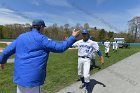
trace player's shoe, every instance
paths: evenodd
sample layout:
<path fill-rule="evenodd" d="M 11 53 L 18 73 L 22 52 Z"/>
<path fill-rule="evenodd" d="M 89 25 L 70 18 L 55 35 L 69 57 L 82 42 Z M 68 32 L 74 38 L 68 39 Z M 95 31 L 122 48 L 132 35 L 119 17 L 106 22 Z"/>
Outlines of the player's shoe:
<path fill-rule="evenodd" d="M 81 89 L 83 89 L 85 86 L 85 84 L 83 83 L 78 87 Z"/>

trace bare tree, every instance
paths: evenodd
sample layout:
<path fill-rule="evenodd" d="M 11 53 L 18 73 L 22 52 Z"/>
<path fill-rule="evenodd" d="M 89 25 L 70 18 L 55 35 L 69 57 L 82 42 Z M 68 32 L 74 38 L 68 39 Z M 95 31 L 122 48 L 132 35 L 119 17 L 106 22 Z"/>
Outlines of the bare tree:
<path fill-rule="evenodd" d="M 128 22 L 129 26 L 128 33 L 132 36 L 129 38 L 131 38 L 135 41 L 133 42 L 138 42 L 140 39 L 140 16 L 136 17 L 135 17 L 129 21 Z"/>
<path fill-rule="evenodd" d="M 84 29 L 89 29 L 90 27 L 88 23 L 85 23 L 84 25 Z"/>

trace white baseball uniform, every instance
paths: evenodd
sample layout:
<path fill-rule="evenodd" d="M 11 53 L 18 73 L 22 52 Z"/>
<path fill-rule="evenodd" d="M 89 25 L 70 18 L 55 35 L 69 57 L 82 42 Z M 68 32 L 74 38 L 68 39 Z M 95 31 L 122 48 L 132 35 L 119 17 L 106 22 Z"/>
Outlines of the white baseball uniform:
<path fill-rule="evenodd" d="M 80 40 L 74 43 L 73 45 L 74 47 L 78 47 L 78 75 L 82 77 L 84 77 L 85 81 L 86 82 L 90 82 L 90 72 L 89 74 L 90 70 L 90 66 L 91 60 L 93 56 L 93 53 L 95 53 L 95 51 L 99 51 L 99 47 L 97 43 L 98 42 L 93 41 L 89 39 L 89 40 L 86 41 L 86 42 L 82 40 Z"/>
<path fill-rule="evenodd" d="M 108 41 L 106 42 L 104 42 L 105 49 L 105 53 L 108 53 L 109 51 L 110 46 L 110 42 Z"/>
<path fill-rule="evenodd" d="M 116 50 L 118 49 L 118 43 L 117 42 L 113 42 L 113 49 Z"/>

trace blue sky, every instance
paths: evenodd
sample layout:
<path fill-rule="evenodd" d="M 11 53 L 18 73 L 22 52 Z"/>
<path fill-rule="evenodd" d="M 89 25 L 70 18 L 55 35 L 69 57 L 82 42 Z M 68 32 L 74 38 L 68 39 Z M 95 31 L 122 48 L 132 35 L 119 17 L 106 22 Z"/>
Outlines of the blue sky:
<path fill-rule="evenodd" d="M 67 23 L 73 26 L 77 23 L 79 23 L 82 25 L 85 23 L 90 23 L 88 24 L 92 27 L 103 28 L 107 30 L 118 32 L 123 31 L 127 31 L 128 27 L 128 21 L 134 17 L 136 16 L 140 16 L 140 0 L 0 0 L 0 24 L 4 24 L 19 23 L 31 23 L 33 19 L 43 19 L 45 22 L 47 26 L 54 24 L 52 23 L 56 23 L 59 25 L 63 25 Z"/>

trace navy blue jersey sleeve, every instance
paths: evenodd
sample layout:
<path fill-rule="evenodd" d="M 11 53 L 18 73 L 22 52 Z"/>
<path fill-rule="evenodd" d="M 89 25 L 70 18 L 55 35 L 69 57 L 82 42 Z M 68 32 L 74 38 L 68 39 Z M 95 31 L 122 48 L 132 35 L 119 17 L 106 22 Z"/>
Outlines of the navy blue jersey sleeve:
<path fill-rule="evenodd" d="M 66 40 L 61 43 L 58 43 L 44 36 L 43 39 L 42 43 L 43 41 L 43 45 L 45 49 L 46 50 L 50 52 L 53 52 L 58 53 L 63 52 L 71 46 L 72 46 L 73 43 L 77 41 L 77 39 L 73 36 L 71 36 Z"/>
<path fill-rule="evenodd" d="M 0 56 L 0 64 L 5 64 L 6 63 L 8 58 L 13 54 L 15 53 L 16 47 L 16 41 L 17 40 L 13 41 L 10 45 L 5 48 Z"/>
<path fill-rule="evenodd" d="M 102 52 L 100 51 L 101 50 L 97 51 L 97 54 L 100 56 L 102 56 Z"/>

